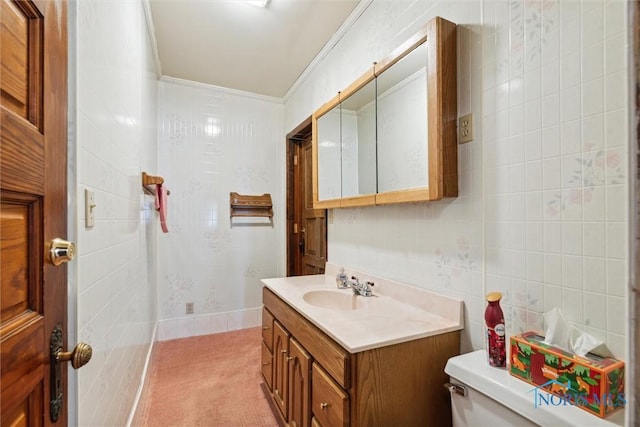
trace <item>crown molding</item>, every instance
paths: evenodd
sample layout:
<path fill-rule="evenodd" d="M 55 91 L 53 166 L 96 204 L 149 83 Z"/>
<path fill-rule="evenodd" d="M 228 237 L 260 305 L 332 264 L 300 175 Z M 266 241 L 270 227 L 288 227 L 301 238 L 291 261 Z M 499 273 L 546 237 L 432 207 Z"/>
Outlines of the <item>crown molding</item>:
<path fill-rule="evenodd" d="M 352 12 L 329 40 L 288 90 L 283 98 L 283 102 L 286 103 L 295 92 L 304 82 L 317 66 L 322 62 L 359 18 L 364 13 L 374 0 L 360 0 Z"/>
<path fill-rule="evenodd" d="M 189 80 L 172 77 L 164 75 L 160 77 L 160 81 L 170 83 L 197 88 L 212 90 L 230 95 L 237 96 L 275 103 L 279 104 L 283 104 L 283 98 L 274 97 L 250 92 L 213 85 Z"/>
<path fill-rule="evenodd" d="M 155 65 L 157 78 L 158 77 L 162 76 L 162 65 L 160 60 L 155 32 L 155 27 L 151 10 L 150 0 L 142 0 L 143 9 L 145 18 L 146 25 Z"/>

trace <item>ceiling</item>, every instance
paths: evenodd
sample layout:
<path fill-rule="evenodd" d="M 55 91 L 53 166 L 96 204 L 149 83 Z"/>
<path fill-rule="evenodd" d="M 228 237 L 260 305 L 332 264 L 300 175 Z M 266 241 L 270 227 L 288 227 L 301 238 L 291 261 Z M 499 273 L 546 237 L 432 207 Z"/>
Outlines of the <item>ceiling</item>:
<path fill-rule="evenodd" d="M 265 8 L 257 7 L 244 0 L 149 0 L 155 31 L 157 48 L 162 75 L 275 97 L 283 97 L 355 8 L 359 0 L 270 0 Z"/>

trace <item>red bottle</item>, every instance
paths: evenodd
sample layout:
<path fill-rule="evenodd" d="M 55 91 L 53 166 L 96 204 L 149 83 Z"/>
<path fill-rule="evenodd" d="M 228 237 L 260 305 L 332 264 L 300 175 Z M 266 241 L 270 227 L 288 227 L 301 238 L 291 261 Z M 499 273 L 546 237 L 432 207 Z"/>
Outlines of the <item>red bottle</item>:
<path fill-rule="evenodd" d="M 501 292 L 493 292 L 488 294 L 486 298 L 488 303 L 485 312 L 485 320 L 487 331 L 487 347 L 488 361 L 491 366 L 502 367 L 506 367 L 506 348 L 505 325 L 504 316 L 501 308 L 499 302 L 502 297 Z"/>

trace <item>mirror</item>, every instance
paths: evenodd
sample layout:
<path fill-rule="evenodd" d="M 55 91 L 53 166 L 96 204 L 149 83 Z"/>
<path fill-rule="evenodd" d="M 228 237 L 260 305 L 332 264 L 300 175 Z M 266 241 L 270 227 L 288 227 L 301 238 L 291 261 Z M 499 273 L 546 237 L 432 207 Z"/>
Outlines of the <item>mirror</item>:
<path fill-rule="evenodd" d="M 428 186 L 427 114 L 427 52 L 426 43 L 422 43 L 399 61 L 377 76 L 377 140 L 378 166 L 377 171 L 378 193 Z"/>
<path fill-rule="evenodd" d="M 457 155 L 457 109 L 456 24 L 437 17 L 430 21 L 417 33 L 326 104 L 315 112 L 312 117 L 314 157 L 313 167 L 314 205 L 315 209 L 426 201 L 458 196 Z"/>
<path fill-rule="evenodd" d="M 342 143 L 342 198 L 376 193 L 376 81 L 373 79 L 368 83 L 340 102 L 341 107 L 342 129 L 341 139 Z"/>
<path fill-rule="evenodd" d="M 317 143 L 317 167 L 322 173 L 317 174 L 318 178 L 317 185 L 317 200 L 322 200 L 341 199 L 342 193 L 341 188 L 342 184 L 341 169 L 342 171 L 341 156 L 341 121 L 340 106 L 339 104 L 317 119 L 317 136 L 315 140 Z"/>

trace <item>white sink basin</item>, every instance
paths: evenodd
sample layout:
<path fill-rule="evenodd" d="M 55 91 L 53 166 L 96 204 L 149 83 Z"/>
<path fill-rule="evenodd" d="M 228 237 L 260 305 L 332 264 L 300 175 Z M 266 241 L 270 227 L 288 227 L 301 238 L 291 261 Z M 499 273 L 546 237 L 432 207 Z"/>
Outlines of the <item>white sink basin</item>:
<path fill-rule="evenodd" d="M 357 296 L 351 292 L 348 293 L 328 290 L 317 290 L 315 291 L 309 291 L 303 295 L 303 300 L 307 303 L 316 307 L 339 310 L 354 310 L 364 308 L 369 305 L 368 297 Z"/>
<path fill-rule="evenodd" d="M 321 330 L 352 354 L 382 346 L 400 343 L 410 340 L 460 330 L 463 326 L 463 305 L 462 301 L 398 282 L 356 271 L 349 271 L 349 276 L 353 275 L 375 281 L 374 297 L 355 296 L 351 289 L 337 289 L 335 279 L 340 267 L 328 263 L 328 274 L 261 279 L 266 288 L 305 317 Z"/>

